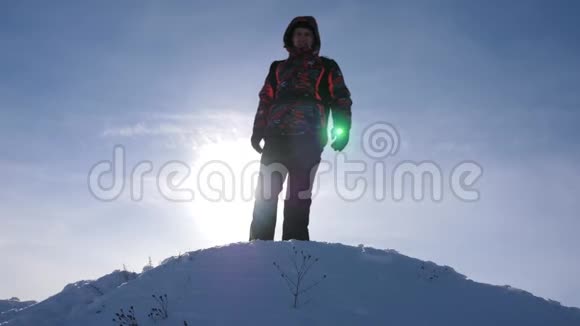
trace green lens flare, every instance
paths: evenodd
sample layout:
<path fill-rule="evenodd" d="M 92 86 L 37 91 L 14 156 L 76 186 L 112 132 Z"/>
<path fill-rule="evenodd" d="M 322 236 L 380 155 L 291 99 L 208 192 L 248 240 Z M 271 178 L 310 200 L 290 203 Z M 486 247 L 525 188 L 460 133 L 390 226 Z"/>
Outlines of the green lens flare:
<path fill-rule="evenodd" d="M 335 132 L 337 136 L 339 136 L 343 134 L 344 133 L 344 129 L 340 128 L 336 128 Z"/>

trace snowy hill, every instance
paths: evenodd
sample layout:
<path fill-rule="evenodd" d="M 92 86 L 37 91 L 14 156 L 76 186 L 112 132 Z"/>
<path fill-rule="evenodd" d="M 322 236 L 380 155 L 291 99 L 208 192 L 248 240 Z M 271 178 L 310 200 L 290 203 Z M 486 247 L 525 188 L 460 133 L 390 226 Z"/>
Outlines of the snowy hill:
<path fill-rule="evenodd" d="M 37 303 L 34 301 L 20 301 L 20 298 L 13 297 L 7 300 L 0 300 L 0 323 L 1 323 L 12 318 L 18 310 Z"/>
<path fill-rule="evenodd" d="M 0 313 L 5 312 L 12 309 L 19 309 L 36 303 L 36 301 L 20 301 L 20 299 L 16 297 L 13 297 L 7 300 L 0 300 Z"/>
<path fill-rule="evenodd" d="M 136 278 L 138 274 L 134 273 L 118 271 L 113 272 L 94 281 L 81 281 L 67 285 L 61 292 L 39 303 L 25 306 L 19 309 L 14 309 L 4 314 L 0 314 L 0 325 L 41 325 L 60 325 L 67 315 L 73 313 L 78 309 L 84 309 L 84 307 L 93 303 L 95 299 L 103 296 L 111 291 L 116 289 L 122 284 Z"/>
<path fill-rule="evenodd" d="M 580 309 L 565 307 L 556 302 L 536 297 L 527 292 L 506 286 L 493 286 L 472 281 L 448 267 L 408 257 L 391 250 L 380 250 L 361 246 L 295 241 L 285 242 L 255 241 L 205 249 L 166 259 L 160 266 L 139 274 L 116 271 L 95 281 L 83 281 L 68 285 L 62 292 L 41 302 L 18 311 L 10 320 L 0 324 L 4 326 L 29 325 L 85 325 L 89 326 L 116 325 L 368 325 L 514 326 L 521 325 L 580 326 Z M 135 324 L 129 322 L 131 311 L 135 312 Z M 299 293 L 296 308 L 293 293 Z"/>

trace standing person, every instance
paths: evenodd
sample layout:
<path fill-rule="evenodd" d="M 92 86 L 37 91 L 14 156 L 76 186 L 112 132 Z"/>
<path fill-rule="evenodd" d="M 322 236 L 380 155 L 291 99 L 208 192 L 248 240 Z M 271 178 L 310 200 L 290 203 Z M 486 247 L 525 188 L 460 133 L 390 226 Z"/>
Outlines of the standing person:
<path fill-rule="evenodd" d="M 333 126 L 331 133 L 333 142 L 330 146 L 336 151 L 342 151 L 348 143 L 351 124 L 351 99 L 340 69 L 336 61 L 319 55 L 321 43 L 317 23 L 313 16 L 297 16 L 290 22 L 283 36 L 284 46 L 289 54 L 287 59 L 273 62 L 259 95 L 260 100 L 254 120 L 251 141 L 252 147 L 262 156 L 250 231 L 250 239 L 273 240 L 275 231 L 278 197 L 287 175 L 289 179 L 284 204 L 284 215 L 282 240 L 309 240 L 308 226 L 313 182 L 321 157 L 322 152 L 328 141 L 327 123 L 330 111 L 332 114 Z M 264 148 L 259 144 L 263 138 Z"/>

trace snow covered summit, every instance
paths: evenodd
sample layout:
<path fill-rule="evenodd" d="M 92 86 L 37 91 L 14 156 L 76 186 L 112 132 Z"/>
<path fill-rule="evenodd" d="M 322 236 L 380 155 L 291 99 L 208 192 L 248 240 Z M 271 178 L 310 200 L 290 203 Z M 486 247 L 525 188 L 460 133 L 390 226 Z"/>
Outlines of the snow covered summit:
<path fill-rule="evenodd" d="M 32 325 L 94 326 L 111 325 L 379 325 L 504 326 L 525 325 L 580 326 L 580 309 L 565 307 L 554 301 L 539 298 L 525 291 L 506 286 L 493 286 L 472 281 L 447 266 L 441 266 L 405 256 L 394 251 L 316 242 L 288 241 L 284 242 L 254 241 L 194 251 L 181 256 L 168 258 L 160 266 L 139 274 L 116 271 L 95 281 L 83 281 L 68 285 L 63 291 L 41 302 L 20 310 L 8 319 L 0 319 L 1 326 Z"/>

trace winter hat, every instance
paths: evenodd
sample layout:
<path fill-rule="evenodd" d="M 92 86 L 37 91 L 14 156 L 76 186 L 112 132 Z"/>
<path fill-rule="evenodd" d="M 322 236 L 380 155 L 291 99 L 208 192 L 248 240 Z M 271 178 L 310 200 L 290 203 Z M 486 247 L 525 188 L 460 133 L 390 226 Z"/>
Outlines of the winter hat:
<path fill-rule="evenodd" d="M 298 28 L 304 28 L 308 29 L 312 32 L 313 36 L 315 34 L 315 30 L 313 26 L 309 23 L 305 21 L 300 21 L 293 25 L 293 26 L 290 32 L 292 36 L 293 34 L 295 29 Z"/>

